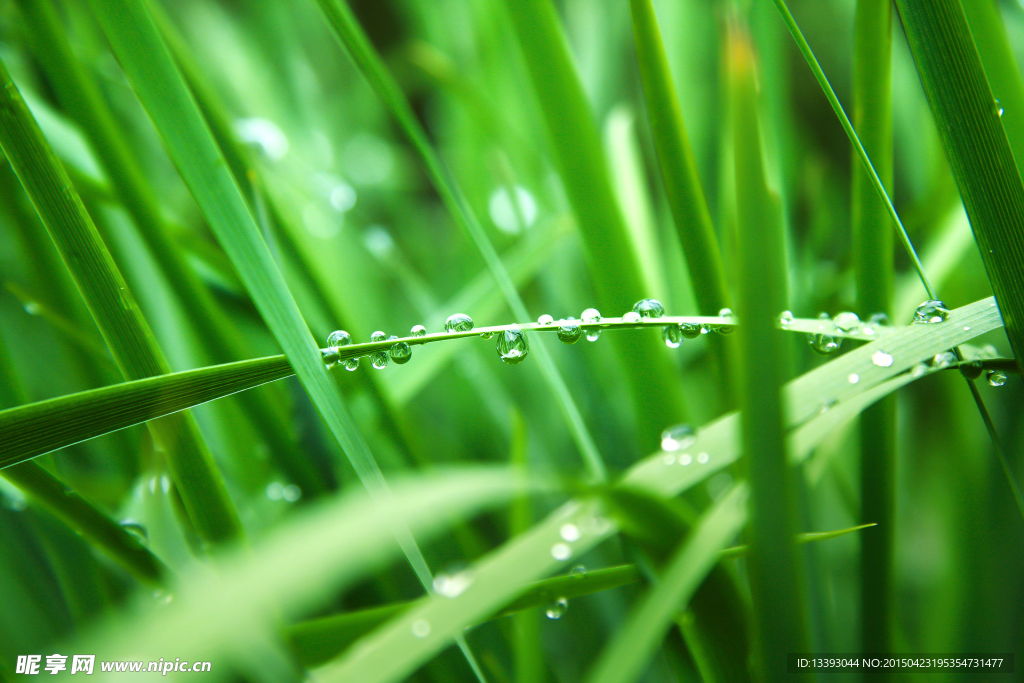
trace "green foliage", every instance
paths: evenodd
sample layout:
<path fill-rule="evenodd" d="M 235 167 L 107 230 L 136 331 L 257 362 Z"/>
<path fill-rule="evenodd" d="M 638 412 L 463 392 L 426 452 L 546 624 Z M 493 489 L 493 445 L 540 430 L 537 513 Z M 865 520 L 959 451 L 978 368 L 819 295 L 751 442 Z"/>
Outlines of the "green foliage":
<path fill-rule="evenodd" d="M 1015 275 L 1016 199 L 1022 14 L 1007 3 L 898 0 L 910 49 L 884 2 L 527 1 L 237 3 L 214 0 L 21 0 L 0 11 L 0 144 L 9 163 L 0 176 L 0 679 L 14 678 L 18 655 L 60 653 L 212 662 L 210 680 L 441 681 L 734 681 L 778 679 L 785 648 L 849 653 L 876 647 L 908 652 L 1012 651 L 1018 644 L 1024 511 L 1019 361 L 1009 352 L 1021 279 Z M 951 312 L 943 323 L 910 324 L 923 292 L 918 270 Z M 513 327 L 530 339 L 523 363 L 501 363 L 499 344 Z M 560 343 L 557 329 L 592 306 L 603 316 L 580 324 L 580 342 Z M 456 311 L 473 317 L 473 330 L 443 334 L 444 320 Z M 658 298 L 665 317 L 633 316 L 633 301 Z M 354 342 L 333 349 L 324 340 L 345 328 Z M 399 341 L 412 349 L 408 364 L 387 353 Z M 987 405 L 981 419 L 962 378 Z"/>

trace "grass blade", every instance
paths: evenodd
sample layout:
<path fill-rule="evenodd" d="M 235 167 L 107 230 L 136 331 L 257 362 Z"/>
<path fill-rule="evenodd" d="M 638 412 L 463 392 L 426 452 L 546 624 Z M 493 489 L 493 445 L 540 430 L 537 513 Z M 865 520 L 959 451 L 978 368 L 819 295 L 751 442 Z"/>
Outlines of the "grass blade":
<path fill-rule="evenodd" d="M 1007 334 L 1020 367 L 1024 367 L 1024 291 L 1019 285 L 1024 279 L 1024 188 L 1004 129 L 963 9 L 957 0 L 897 0 L 905 32 L 977 241 L 985 268 L 1006 322 Z"/>
<path fill-rule="evenodd" d="M 76 283 L 123 375 L 130 380 L 167 373 L 168 367 L 136 303 L 60 164 L 53 155 L 4 66 L 0 63 L 0 77 L 5 85 L 0 104 L 0 143 Z M 190 416 L 172 416 L 151 426 L 156 440 L 167 448 L 167 462 L 192 521 L 203 538 L 215 542 L 229 541 L 241 535 L 241 527 L 219 475 Z"/>

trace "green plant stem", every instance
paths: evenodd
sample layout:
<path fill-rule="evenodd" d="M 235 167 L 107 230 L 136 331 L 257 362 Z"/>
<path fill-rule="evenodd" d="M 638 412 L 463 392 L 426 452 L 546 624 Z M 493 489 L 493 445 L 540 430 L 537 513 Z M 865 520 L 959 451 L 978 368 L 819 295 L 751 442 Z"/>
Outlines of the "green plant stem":
<path fill-rule="evenodd" d="M 740 370 L 737 374 L 742 411 L 742 436 L 750 487 L 750 527 L 751 549 L 749 571 L 754 610 L 755 654 L 763 681 L 785 680 L 784 653 L 804 651 L 807 642 L 800 567 L 794 542 L 795 530 L 796 513 L 794 481 L 787 458 L 781 390 L 789 370 L 788 349 L 774 328 L 777 314 L 786 306 L 786 262 L 780 209 L 776 197 L 769 192 L 764 174 L 758 123 L 753 46 L 745 29 L 735 18 L 730 24 L 726 49 L 736 175 L 739 291 L 738 312 L 744 322 L 739 331 Z"/>
<path fill-rule="evenodd" d="M 122 374 L 129 380 L 168 373 L 169 368 L 135 301 L 62 167 L 32 117 L 4 65 L 0 62 L 0 76 L 5 86 L 0 97 L 0 143 L 89 308 Z M 213 543 L 230 541 L 241 537 L 241 528 L 220 476 L 191 416 L 181 415 L 154 422 L 151 429 L 158 444 L 166 450 L 167 465 L 180 491 L 187 511 L 202 538 Z"/>
<path fill-rule="evenodd" d="M 896 480 L 896 399 L 890 396 L 865 409 L 860 418 L 861 519 L 876 521 L 880 527 L 861 536 L 860 579 L 861 641 L 864 652 L 892 652 L 893 598 Z M 854 126 L 884 188 L 891 192 L 893 179 L 892 68 L 892 13 L 890 0 L 858 0 L 855 18 L 854 85 Z M 887 208 L 880 199 L 862 162 L 856 158 L 852 168 L 851 213 L 854 264 L 857 290 L 857 306 L 860 311 L 892 314 L 893 268 L 892 231 L 887 224 Z M 888 680 L 888 673 L 879 669 L 868 673 L 870 680 Z"/>
<path fill-rule="evenodd" d="M 898 0 L 897 4 L 912 53 L 977 242 L 985 268 L 1006 324 L 1007 335 L 1019 365 L 1024 363 L 1024 288 L 1019 287 L 1024 278 L 1024 187 L 963 10 L 958 0 Z"/>

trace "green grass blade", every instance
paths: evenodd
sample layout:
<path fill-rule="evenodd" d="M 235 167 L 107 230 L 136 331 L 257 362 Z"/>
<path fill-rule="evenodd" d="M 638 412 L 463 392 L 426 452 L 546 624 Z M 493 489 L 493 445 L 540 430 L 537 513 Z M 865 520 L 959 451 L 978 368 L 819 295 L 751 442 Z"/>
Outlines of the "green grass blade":
<path fill-rule="evenodd" d="M 0 77 L 5 85 L 0 104 L 0 143 L 76 283 L 123 375 L 133 379 L 167 373 L 167 365 L 135 301 L 66 175 L 47 144 L 4 66 L 0 63 Z M 152 424 L 155 438 L 167 448 L 167 461 L 189 515 L 202 537 L 213 542 L 229 541 L 241 535 L 240 525 L 220 477 L 190 416 L 174 416 Z"/>
<path fill-rule="evenodd" d="M 890 652 L 894 650 L 891 637 L 895 530 L 896 442 L 896 397 L 886 397 L 862 412 L 860 427 L 861 520 L 877 521 L 881 528 L 861 538 L 861 643 L 865 652 Z M 891 192 L 893 180 L 892 67 L 892 9 L 889 0 L 859 0 L 856 9 L 855 34 L 853 114 L 855 129 L 884 187 Z M 893 233 L 888 224 L 887 211 L 859 160 L 854 160 L 852 170 L 851 217 L 858 310 L 867 313 L 883 312 L 892 315 L 893 272 Z"/>
<path fill-rule="evenodd" d="M 674 86 L 653 6 L 650 0 L 631 0 L 635 44 L 647 107 L 647 115 L 669 205 L 691 277 L 693 290 L 701 315 L 715 315 L 722 308 L 730 306 L 721 255 Z"/>
<path fill-rule="evenodd" d="M 910 47 L 979 247 L 983 262 L 1006 324 L 1008 337 L 1020 366 L 1024 361 L 1024 291 L 1019 285 L 1024 279 L 1024 188 L 1004 129 L 963 9 L 957 0 L 899 0 L 897 4 Z"/>
<path fill-rule="evenodd" d="M 704 515 L 663 571 L 660 582 L 652 588 L 633 611 L 610 645 L 605 649 L 586 679 L 595 683 L 626 683 L 636 680 L 642 673 L 645 665 L 657 647 L 671 623 L 685 606 L 708 572 L 712 569 L 726 545 L 740 530 L 746 520 L 745 506 L 747 497 L 746 485 L 741 484 L 736 486 Z"/>
<path fill-rule="evenodd" d="M 355 18 L 345 0 L 318 0 L 328 22 L 358 68 L 395 117 L 426 165 L 428 173 L 452 217 L 468 232 L 495 278 L 514 315 L 521 320 L 532 319 L 493 246 L 488 239 L 467 200 L 431 145 L 425 132 L 418 122 L 412 109 Z M 546 381 L 553 392 L 586 466 L 593 478 L 600 481 L 606 478 L 605 467 L 568 388 L 543 344 L 536 344 L 534 350 Z"/>
<path fill-rule="evenodd" d="M 294 374 L 292 367 L 283 355 L 140 379 L 12 408 L 0 412 L 0 469 L 45 453 L 104 434 L 165 416 Z"/>
<path fill-rule="evenodd" d="M 599 309 L 610 315 L 629 310 L 635 301 L 644 297 L 641 271 L 644 266 L 634 251 L 608 176 L 607 164 L 595 126 L 593 116 L 574 65 L 555 9 L 550 0 L 530 0 L 526 2 L 507 2 L 507 9 L 542 111 L 556 167 L 575 215 L 588 258 Z M 681 420 L 685 415 L 682 397 L 672 380 L 675 376 L 664 354 L 664 350 L 655 339 L 617 339 L 617 348 L 634 395 L 641 444 L 650 444 L 662 429 Z"/>
<path fill-rule="evenodd" d="M 796 488 L 787 458 L 781 389 L 791 366 L 785 339 L 774 329 L 777 317 L 787 304 L 787 269 L 780 208 L 777 198 L 769 191 L 764 173 L 758 120 L 753 46 L 744 27 L 733 21 L 726 47 L 737 191 L 737 265 L 739 288 L 737 312 L 743 323 L 738 333 L 741 371 L 737 374 L 743 426 L 742 430 L 751 501 L 751 552 L 749 568 L 754 617 L 755 654 L 763 680 L 780 680 L 779 653 L 805 651 L 807 639 L 802 592 L 802 576 L 794 542 L 796 523 Z"/>

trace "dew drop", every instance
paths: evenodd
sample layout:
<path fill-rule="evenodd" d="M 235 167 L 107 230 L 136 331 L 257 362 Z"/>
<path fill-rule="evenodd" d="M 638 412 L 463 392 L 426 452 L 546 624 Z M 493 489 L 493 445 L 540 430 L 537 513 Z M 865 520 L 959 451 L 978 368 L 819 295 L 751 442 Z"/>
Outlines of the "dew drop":
<path fill-rule="evenodd" d="M 545 613 L 548 619 L 557 620 L 563 616 L 567 610 L 568 606 L 568 602 L 566 598 L 560 597 L 547 606 Z"/>
<path fill-rule="evenodd" d="M 822 355 L 827 355 L 836 351 L 841 347 L 842 341 L 842 337 L 835 337 L 825 334 L 808 334 L 808 343 L 814 351 Z"/>
<path fill-rule="evenodd" d="M 683 337 L 687 339 L 694 339 L 706 332 L 700 324 L 692 323 L 683 323 L 678 326 Z"/>
<path fill-rule="evenodd" d="M 410 333 L 411 337 L 421 337 L 425 336 L 426 332 L 426 328 L 422 325 L 416 325 L 411 328 Z"/>
<path fill-rule="evenodd" d="M 555 560 L 562 561 L 567 560 L 571 555 L 571 547 L 565 543 L 557 543 L 552 546 L 550 553 Z"/>
<path fill-rule="evenodd" d="M 538 319 L 538 324 L 548 326 L 546 325 L 551 325 L 554 321 L 553 316 L 546 314 L 542 314 Z"/>
<path fill-rule="evenodd" d="M 663 340 L 667 347 L 673 349 L 677 348 L 681 345 L 683 338 L 683 333 L 680 325 L 668 325 L 663 328 L 662 333 Z"/>
<path fill-rule="evenodd" d="M 860 379 L 859 374 L 855 373 L 850 373 L 848 376 L 848 382 L 851 384 L 855 384 L 859 383 Z"/>
<path fill-rule="evenodd" d="M 660 318 L 664 316 L 664 307 L 659 300 L 652 299 L 644 299 L 634 304 L 632 311 L 644 318 Z"/>
<path fill-rule="evenodd" d="M 873 365 L 880 367 L 890 367 L 893 365 L 894 361 L 893 357 L 885 351 L 879 350 L 874 353 L 871 358 Z"/>
<path fill-rule="evenodd" d="M 562 526 L 560 530 L 560 535 L 562 539 L 568 542 L 574 542 L 580 539 L 580 533 L 579 529 L 575 524 L 567 523 Z"/>
<path fill-rule="evenodd" d="M 586 339 L 590 342 L 594 342 L 598 340 L 601 335 L 602 330 L 598 329 L 588 330 L 586 333 Z"/>
<path fill-rule="evenodd" d="M 577 342 L 582 335 L 582 328 L 575 322 L 575 318 L 571 317 L 562 321 L 557 331 L 557 335 L 560 341 L 567 344 L 573 344 Z"/>
<path fill-rule="evenodd" d="M 148 543 L 148 531 L 144 525 L 133 519 L 125 519 L 119 523 L 119 526 L 141 543 L 144 545 Z"/>
<path fill-rule="evenodd" d="M 588 323 L 599 322 L 601 317 L 599 311 L 595 308 L 589 308 L 582 311 L 581 318 L 584 323 Z"/>
<path fill-rule="evenodd" d="M 833 322 L 837 329 L 843 332 L 852 332 L 856 330 L 861 326 L 861 322 L 856 313 L 845 311 L 836 315 Z"/>
<path fill-rule="evenodd" d="M 411 359 L 412 351 L 408 343 L 404 342 L 400 342 L 389 348 L 389 353 L 391 360 L 398 364 L 405 364 Z"/>
<path fill-rule="evenodd" d="M 690 425 L 684 424 L 679 424 L 664 430 L 661 435 L 661 444 L 662 450 L 671 452 L 685 449 L 692 445 L 696 440 L 696 432 Z"/>
<path fill-rule="evenodd" d="M 455 332 L 467 332 L 472 330 L 474 326 L 474 322 L 470 316 L 461 313 L 457 313 L 448 317 L 444 325 L 445 331 L 450 333 Z"/>
<path fill-rule="evenodd" d="M 640 321 L 641 317 L 640 313 L 633 311 L 629 311 L 622 316 L 622 321 L 625 323 L 636 323 Z"/>
<path fill-rule="evenodd" d="M 499 356 L 504 363 L 512 365 L 520 363 L 525 359 L 529 352 L 529 346 L 526 334 L 521 330 L 517 328 L 512 328 L 497 333 L 496 350 Z"/>
<path fill-rule="evenodd" d="M 1007 374 L 1001 370 L 993 370 L 988 372 L 986 376 L 988 384 L 994 387 L 1000 387 L 1005 385 L 1007 381 Z"/>
<path fill-rule="evenodd" d="M 411 631 L 413 636 L 417 638 L 426 638 L 431 632 L 431 627 L 430 622 L 424 619 L 417 619 L 411 625 Z"/>
<path fill-rule="evenodd" d="M 779 318 L 779 322 L 781 326 L 785 328 L 789 327 L 792 323 L 794 319 L 794 314 L 789 310 L 785 310 L 780 314 Z"/>
<path fill-rule="evenodd" d="M 352 344 L 352 337 L 347 331 L 341 330 L 336 330 L 329 335 L 327 339 L 327 346 L 333 348 L 338 348 Z"/>
<path fill-rule="evenodd" d="M 913 322 L 916 324 L 925 324 L 940 323 L 944 321 L 948 318 L 950 312 L 945 303 L 939 300 L 926 300 L 916 309 Z"/>

